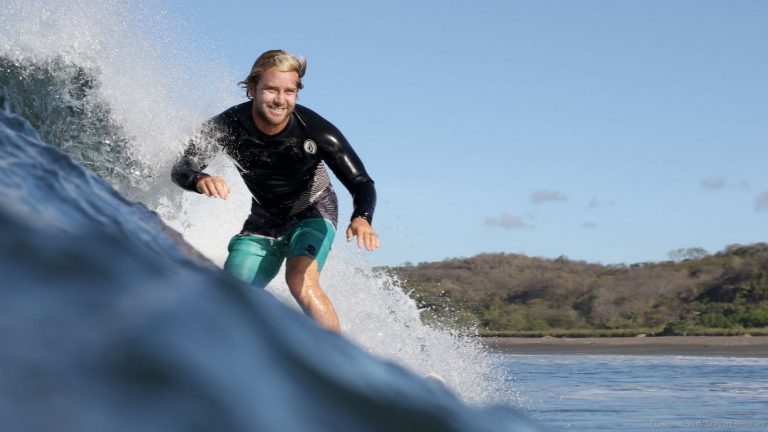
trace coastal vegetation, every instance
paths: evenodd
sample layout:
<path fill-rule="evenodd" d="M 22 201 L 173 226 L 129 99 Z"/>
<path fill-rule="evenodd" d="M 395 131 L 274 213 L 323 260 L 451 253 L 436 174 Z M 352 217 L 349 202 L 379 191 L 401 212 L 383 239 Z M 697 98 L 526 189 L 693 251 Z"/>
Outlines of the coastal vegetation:
<path fill-rule="evenodd" d="M 386 269 L 400 280 L 403 288 L 417 303 L 426 322 L 456 328 L 476 328 L 485 335 L 532 336 L 572 336 L 697 335 L 768 335 L 768 243 L 749 245 L 733 245 L 720 252 L 711 255 L 699 248 L 676 250 L 670 253 L 673 260 L 663 262 L 610 265 L 604 265 L 571 260 L 564 256 L 554 259 L 544 259 L 515 254 L 482 254 L 474 257 L 450 259 L 438 262 L 407 265 Z"/>

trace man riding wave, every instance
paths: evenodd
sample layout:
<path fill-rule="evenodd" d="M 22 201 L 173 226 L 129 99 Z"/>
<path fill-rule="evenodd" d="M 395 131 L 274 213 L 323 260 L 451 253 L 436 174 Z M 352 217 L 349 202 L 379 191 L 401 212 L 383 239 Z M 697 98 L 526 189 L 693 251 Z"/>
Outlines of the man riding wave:
<path fill-rule="evenodd" d="M 330 168 L 353 197 L 353 214 L 346 232 L 348 241 L 357 236 L 358 245 L 371 251 L 378 248 L 379 240 L 371 225 L 376 202 L 374 182 L 367 173 L 361 161 L 348 142 L 335 126 L 313 111 L 296 103 L 298 92 L 303 87 L 301 80 L 306 70 L 306 60 L 281 50 L 269 50 L 259 56 L 245 80 L 241 82 L 250 101 L 234 106 L 206 122 L 200 135 L 191 141 L 183 156 L 173 167 L 172 180 L 182 188 L 216 198 L 226 199 L 230 192 L 224 177 L 204 173 L 206 159 L 211 156 L 209 141 L 213 142 L 232 159 L 252 196 L 251 211 L 240 232 L 230 239 L 224 270 L 251 285 L 264 288 L 276 275 L 286 260 L 286 281 L 291 293 L 305 312 L 321 326 L 331 331 L 340 332 L 339 323 L 335 310 L 320 286 L 319 277 L 334 239 L 338 218 L 337 199 L 326 169 Z"/>

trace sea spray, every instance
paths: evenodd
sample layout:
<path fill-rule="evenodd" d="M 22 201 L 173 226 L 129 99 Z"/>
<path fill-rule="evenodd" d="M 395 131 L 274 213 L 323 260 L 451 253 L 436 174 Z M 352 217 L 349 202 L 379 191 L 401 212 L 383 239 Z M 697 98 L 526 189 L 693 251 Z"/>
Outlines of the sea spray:
<path fill-rule="evenodd" d="M 505 393 L 500 385 L 506 378 L 496 363 L 497 359 L 484 348 L 479 338 L 475 337 L 473 329 L 453 329 L 448 326 L 439 327 L 423 324 L 416 302 L 404 292 L 400 281 L 385 269 L 373 269 L 365 258 L 364 253 L 356 250 L 342 238 L 336 241 L 334 251 L 324 269 L 321 281 L 339 314 L 343 333 L 373 354 L 396 362 L 422 375 L 436 374 L 444 379 L 447 386 L 467 401 L 475 404 L 518 403 L 517 395 Z M 287 288 L 281 280 L 268 289 L 282 298 L 287 298 Z M 343 222 L 342 234 L 347 225 Z"/>
<path fill-rule="evenodd" d="M 321 277 L 321 283 L 339 315 L 343 334 L 374 355 L 400 364 L 423 376 L 433 373 L 441 376 L 449 387 L 468 402 L 482 405 L 503 403 L 519 405 L 520 395 L 512 394 L 503 384 L 507 378 L 497 364 L 497 357 L 489 353 L 470 329 L 437 328 L 423 323 L 415 301 L 404 292 L 398 279 L 383 269 L 375 269 L 367 262 L 365 252 L 356 249 L 355 243 L 347 243 L 345 237 L 347 221 L 342 219 L 339 223 L 339 231 Z M 221 267 L 226 257 L 229 238 L 239 231 L 250 207 L 250 196 L 235 170 L 225 157 L 214 158 L 208 171 L 224 176 L 232 191 L 229 200 L 214 199 L 191 193 L 182 196 L 179 211 L 164 207 L 159 210 L 169 224 L 184 234 L 186 240 Z M 288 290 L 283 269 L 266 289 L 280 300 L 298 310 L 298 306 Z"/>
<path fill-rule="evenodd" d="M 230 196 L 226 200 L 207 197 L 201 194 L 191 193 L 185 193 L 176 199 L 172 198 L 163 199 L 156 209 L 169 225 L 183 233 L 186 240 L 219 266 L 222 267 L 227 256 L 227 245 L 232 235 L 239 232 L 250 210 L 251 196 L 238 173 L 228 158 L 220 155 L 212 159 L 206 172 L 224 177 L 230 189 Z"/>
<path fill-rule="evenodd" d="M 0 56 L 0 106 L 6 111 L 21 115 L 33 125 L 46 142 L 54 144 L 101 177 L 109 180 L 111 184 L 127 196 L 137 195 L 152 176 L 150 165 L 141 163 L 132 153 L 132 147 L 122 127 L 112 119 L 110 108 L 97 93 L 98 82 L 91 72 L 75 64 L 65 63 L 61 59 L 33 62 Z"/>
<path fill-rule="evenodd" d="M 88 75 L 87 95 L 79 100 L 52 97 L 57 105 L 42 110 L 41 114 L 78 108 L 77 104 L 102 107 L 110 122 L 119 125 L 120 138 L 125 141 L 123 152 L 131 155 L 133 165 L 143 167 L 139 171 L 126 166 L 124 161 L 103 161 L 96 171 L 128 197 L 154 204 L 161 198 L 179 192 L 172 189 L 167 175 L 170 165 L 182 150 L 187 138 L 204 119 L 228 106 L 233 99 L 243 97 L 234 84 L 240 75 L 218 69 L 224 61 L 205 59 L 198 54 L 206 48 L 190 40 L 191 31 L 185 24 L 150 1 L 125 2 L 109 0 L 9 0 L 0 6 L 0 57 L 20 68 L 23 76 L 45 69 L 59 83 L 71 83 L 77 79 L 74 73 Z M 104 140 L 84 140 L 78 148 L 66 148 L 54 139 L 52 143 L 66 149 L 74 158 L 105 145 Z M 51 94 L 33 94 L 33 104 L 51 105 L 46 100 Z M 34 125 L 41 130 L 58 125 Z M 10 111 L 19 112 L 23 108 L 11 107 Z M 109 172 L 119 173 L 110 178 Z M 65 95 L 69 90 L 61 87 Z"/>

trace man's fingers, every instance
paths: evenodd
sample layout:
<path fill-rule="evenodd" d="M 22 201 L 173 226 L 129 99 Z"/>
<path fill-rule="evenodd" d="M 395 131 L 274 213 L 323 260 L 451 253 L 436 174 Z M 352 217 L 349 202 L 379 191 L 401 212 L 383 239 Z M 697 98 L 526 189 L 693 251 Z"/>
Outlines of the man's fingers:
<path fill-rule="evenodd" d="M 222 189 L 221 181 L 217 180 L 213 180 L 212 183 L 211 191 L 213 196 L 217 198 L 224 198 L 223 192 Z"/>
<path fill-rule="evenodd" d="M 354 220 L 349 226 L 346 231 L 347 237 L 347 241 L 351 241 L 355 237 L 357 237 L 357 246 L 360 248 L 364 248 L 370 251 L 376 250 L 379 246 L 379 240 L 377 235 L 366 221 L 363 225 L 363 223 L 357 223 Z"/>
<path fill-rule="evenodd" d="M 226 199 L 229 194 L 227 184 L 222 180 L 215 182 L 216 191 L 217 197 L 224 199 Z"/>
<path fill-rule="evenodd" d="M 368 251 L 374 251 L 378 246 L 378 237 L 374 232 L 370 231 L 360 236 L 363 239 L 365 247 Z"/>
<path fill-rule="evenodd" d="M 347 229 L 346 233 L 347 237 L 347 241 L 351 241 L 354 235 L 353 231 L 351 227 L 351 226 Z"/>
<path fill-rule="evenodd" d="M 225 180 L 221 177 L 206 177 L 198 182 L 197 187 L 200 192 L 206 196 L 225 199 L 229 197 L 229 189 Z"/>
<path fill-rule="evenodd" d="M 375 233 L 371 233 L 371 234 L 368 238 L 367 244 L 367 248 L 370 252 L 377 249 L 379 245 L 379 241 L 378 237 Z"/>
<path fill-rule="evenodd" d="M 215 184 L 209 176 L 199 181 L 197 185 L 198 190 L 203 194 L 209 197 L 213 195 Z"/>
<path fill-rule="evenodd" d="M 367 233 L 366 237 L 365 238 L 365 245 L 366 249 L 370 251 L 371 250 L 373 238 L 371 233 Z"/>
<path fill-rule="evenodd" d="M 208 183 L 204 180 L 201 180 L 198 184 L 197 186 L 200 192 L 205 195 L 210 197 L 211 195 L 208 187 Z"/>

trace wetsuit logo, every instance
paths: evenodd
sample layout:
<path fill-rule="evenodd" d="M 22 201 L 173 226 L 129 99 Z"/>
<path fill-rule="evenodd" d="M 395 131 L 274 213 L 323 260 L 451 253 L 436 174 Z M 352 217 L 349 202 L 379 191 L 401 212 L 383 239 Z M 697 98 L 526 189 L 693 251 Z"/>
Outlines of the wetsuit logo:
<path fill-rule="evenodd" d="M 304 143 L 303 147 L 304 147 L 305 152 L 309 154 L 315 154 L 317 151 L 317 147 L 316 143 L 312 140 L 311 139 L 307 139 Z"/>

